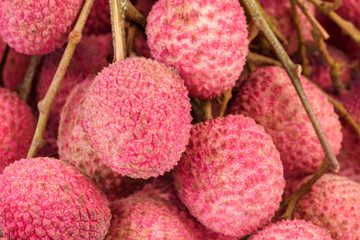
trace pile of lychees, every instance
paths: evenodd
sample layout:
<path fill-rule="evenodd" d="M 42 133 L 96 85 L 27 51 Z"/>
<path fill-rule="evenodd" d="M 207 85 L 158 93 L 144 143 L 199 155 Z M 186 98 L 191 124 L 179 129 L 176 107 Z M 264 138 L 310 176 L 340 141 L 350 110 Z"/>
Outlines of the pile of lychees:
<path fill-rule="evenodd" d="M 360 240 L 360 138 L 355 129 L 360 123 L 360 48 L 352 38 L 326 16 L 330 11 L 347 23 L 352 23 L 352 30 L 360 29 L 360 3 L 356 0 L 331 1 L 257 0 L 261 11 L 281 41 L 287 53 L 295 63 L 306 65 L 308 72 L 300 77 L 301 84 L 333 152 L 339 160 L 340 172 L 326 172 L 312 185 L 307 184 L 310 178 L 324 169 L 327 158 L 309 117 L 285 69 L 281 67 L 265 35 L 255 30 L 253 17 L 241 0 L 94 0 L 79 42 L 72 56 L 66 50 L 70 33 L 78 19 L 83 18 L 88 0 L 1 0 L 0 5 L 0 140 L 0 239 L 11 239 L 202 240 L 268 239 L 281 240 Z M 40 143 L 34 132 L 44 126 L 35 122 L 45 113 L 36 107 L 41 100 L 56 93 L 43 135 L 43 146 L 36 156 L 27 154 L 31 145 Z M 124 27 L 127 59 L 115 59 L 117 48 L 113 48 L 117 20 Z M 299 198 L 293 210 L 293 219 L 282 219 L 284 211 L 292 206 L 280 204 L 304 187 L 309 187 Z M 125 13 L 134 6 L 137 10 L 137 17 L 116 18 L 110 4 L 116 1 Z M 331 36 L 323 47 L 314 33 L 316 18 Z M 57 92 L 48 89 L 57 72 L 65 73 Z M 64 55 L 72 58 L 67 69 L 57 69 Z M 314 2 L 328 6 L 328 12 L 320 11 Z M 142 15 L 146 20 L 146 28 L 136 20 Z M 344 106 L 345 112 L 333 107 L 334 102 Z M 332 84 L 336 76 L 342 84 Z M 26 89 L 24 80 L 33 82 Z"/>

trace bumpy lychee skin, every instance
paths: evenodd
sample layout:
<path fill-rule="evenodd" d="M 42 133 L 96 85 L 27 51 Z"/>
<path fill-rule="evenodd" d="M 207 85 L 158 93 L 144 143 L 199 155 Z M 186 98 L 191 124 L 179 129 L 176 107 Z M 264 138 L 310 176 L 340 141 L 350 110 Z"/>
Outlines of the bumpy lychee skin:
<path fill-rule="evenodd" d="M 89 76 L 86 80 L 75 86 L 70 94 L 62 111 L 60 120 L 58 140 L 59 154 L 61 160 L 68 161 L 82 171 L 94 181 L 100 188 L 107 195 L 108 199 L 114 199 L 126 196 L 130 194 L 139 187 L 144 186 L 141 181 L 124 177 L 117 173 L 112 171 L 111 168 L 104 165 L 103 161 L 91 147 L 86 137 L 81 125 L 81 120 L 82 112 L 80 107 L 89 86 L 94 78 L 93 76 Z M 129 189 L 130 186 L 135 188 Z"/>
<path fill-rule="evenodd" d="M 4 88 L 0 88 L 0 144 L 0 174 L 6 166 L 15 161 L 25 157 L 30 146 L 35 129 L 35 119 L 31 112 L 30 108 L 20 98 L 16 93 Z"/>
<path fill-rule="evenodd" d="M 296 220 L 292 221 L 288 220 L 287 221 L 283 221 L 271 224 L 260 231 L 256 234 L 250 237 L 249 240 L 268 240 L 272 239 L 277 240 L 305 240 L 303 239 L 312 240 L 333 240 L 329 234 L 326 230 L 311 223 L 303 220 Z"/>
<path fill-rule="evenodd" d="M 298 202 L 295 209 L 294 217 L 300 219 L 304 219 L 313 223 L 330 231 L 332 238 L 337 239 L 351 240 L 354 239 L 360 239 L 360 227 L 359 223 L 360 219 L 360 184 L 357 183 L 345 177 L 329 174 L 325 174 L 317 181 L 310 191 L 305 194 Z M 299 184 L 301 184 L 309 178 L 307 178 Z"/>
<path fill-rule="evenodd" d="M 108 65 L 108 64 L 105 58 L 96 48 L 92 47 L 93 41 L 91 38 L 84 38 L 78 45 L 76 50 L 71 60 L 69 67 L 66 72 L 50 112 L 49 119 L 45 134 L 45 138 L 48 143 L 48 148 L 52 150 L 53 154 L 57 154 L 57 144 L 56 144 L 61 110 L 63 107 L 69 94 L 74 86 L 85 79 L 90 74 L 97 74 L 104 67 Z M 36 100 L 37 102 L 44 98 L 53 78 L 64 51 L 64 49 L 60 49 L 46 56 L 40 69 L 38 82 L 36 88 Z"/>
<path fill-rule="evenodd" d="M 108 33 L 111 32 L 111 23 L 110 10 L 109 1 L 107 0 L 95 0 L 93 4 L 93 6 L 89 15 L 83 31 L 84 34 L 87 35 L 95 34 L 95 35 Z"/>
<path fill-rule="evenodd" d="M 186 212 L 180 210 L 165 199 L 143 195 L 144 194 L 135 194 L 128 197 L 116 201 L 111 204 L 111 208 L 113 216 L 109 233 L 105 240 L 113 240 L 120 239 L 129 240 L 133 239 L 144 240 L 155 240 L 160 239 L 183 240 L 181 239 L 198 240 L 199 236 L 195 227 L 195 223 Z"/>
<path fill-rule="evenodd" d="M 52 52 L 63 45 L 68 39 L 68 35 L 72 25 L 78 14 L 83 2 L 82 0 L 57 0 L 51 1 L 45 0 L 33 1 L 25 0 L 27 1 L 8 0 L 4 1 L 0 1 L 0 37 L 18 52 L 29 55 L 34 54 L 44 54 Z"/>
<path fill-rule="evenodd" d="M 295 26 L 292 17 L 292 13 L 290 1 L 284 0 L 276 0 L 272 1 L 264 0 L 259 0 L 260 5 L 261 4 L 265 11 L 273 21 L 278 30 L 280 31 L 287 41 L 287 43 L 283 46 L 290 55 L 295 53 L 298 49 L 298 38 Z M 298 13 L 300 25 L 302 30 L 302 34 L 305 40 L 312 41 L 311 26 L 305 15 L 304 16 L 299 8 Z M 311 14 L 315 14 L 315 9 L 314 5 L 307 3 L 307 7 Z"/>
<path fill-rule="evenodd" d="M 53 158 L 31 158 L 17 161 L 6 168 L 0 178 L 0 225 L 4 235 L 10 239 L 103 239 L 109 228 L 110 224 L 111 215 L 108 202 L 106 198 L 90 179 L 81 174 L 78 170 L 67 163 Z"/>
<path fill-rule="evenodd" d="M 248 51 L 247 28 L 244 12 L 237 0 L 219 1 L 195 0 L 159 0 L 152 8 L 147 19 L 147 23 L 146 34 L 152 57 L 157 60 L 175 68 L 184 79 L 186 87 L 188 88 L 190 96 L 201 98 L 211 98 L 221 95 L 235 85 L 235 83 L 243 69 Z"/>
<path fill-rule="evenodd" d="M 242 237 L 253 232 L 269 223 L 279 205 L 284 186 L 283 169 L 279 154 L 274 145 L 271 138 L 260 125 L 256 125 L 255 121 L 242 115 L 230 115 L 225 118 L 219 118 L 194 125 L 191 131 L 191 136 L 186 151 L 174 172 L 174 182 L 179 197 L 191 213 L 195 217 L 206 227 L 229 236 Z"/>
<path fill-rule="evenodd" d="M 230 113 L 241 113 L 250 117 L 254 118 L 257 123 L 261 124 L 272 137 L 275 144 L 281 155 L 281 159 L 284 165 L 285 177 L 293 177 L 308 173 L 312 173 L 319 169 L 325 156 L 314 129 L 290 80 L 284 69 L 277 67 L 261 67 L 254 71 L 243 83 L 230 109 Z M 305 93 L 311 104 L 315 114 L 335 154 L 339 153 L 341 146 L 342 137 L 341 130 L 341 125 L 332 105 L 328 102 L 326 97 L 302 75 L 301 80 Z"/>
<path fill-rule="evenodd" d="M 171 169 L 178 163 L 188 141 L 191 126 L 190 105 L 187 91 L 181 78 L 174 72 L 163 64 L 150 59 L 140 58 L 131 58 L 113 64 L 103 70 L 95 79 L 89 90 L 83 105 L 84 110 L 82 120 L 82 124 L 91 146 L 103 159 L 104 163 L 120 174 L 135 178 L 146 178 L 158 176 Z"/>

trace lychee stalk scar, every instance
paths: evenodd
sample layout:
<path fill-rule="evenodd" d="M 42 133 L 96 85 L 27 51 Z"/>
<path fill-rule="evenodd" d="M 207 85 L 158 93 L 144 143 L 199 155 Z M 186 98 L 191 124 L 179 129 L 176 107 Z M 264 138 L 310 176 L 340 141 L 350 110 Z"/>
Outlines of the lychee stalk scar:
<path fill-rule="evenodd" d="M 93 4 L 94 0 L 87 0 L 83 6 L 74 28 L 69 36 L 69 41 L 66 47 L 65 51 L 54 76 L 50 86 L 44 98 L 38 103 L 39 117 L 33 139 L 28 153 L 26 158 L 31 158 L 35 156 L 41 148 L 45 141 L 43 137 L 49 116 L 51 107 L 55 99 L 57 92 L 65 74 L 77 45 L 80 41 L 82 36 L 82 32 L 91 9 Z"/>
<path fill-rule="evenodd" d="M 301 65 L 295 65 L 287 54 L 277 38 L 270 28 L 266 21 L 257 7 L 256 0 L 242 0 L 241 2 L 251 16 L 258 28 L 264 35 L 271 45 L 275 52 L 278 58 L 282 63 L 291 80 L 302 103 L 313 126 L 321 144 L 325 154 L 325 158 L 329 160 L 332 167 L 333 167 L 337 172 L 340 168 L 339 164 L 319 123 L 313 111 L 309 101 L 306 96 L 300 82 L 301 69 Z"/>

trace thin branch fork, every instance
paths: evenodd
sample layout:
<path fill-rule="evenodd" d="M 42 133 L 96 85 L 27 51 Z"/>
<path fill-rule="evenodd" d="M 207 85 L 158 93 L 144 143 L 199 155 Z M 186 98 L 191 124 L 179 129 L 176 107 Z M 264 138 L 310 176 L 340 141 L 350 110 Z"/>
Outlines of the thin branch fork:
<path fill-rule="evenodd" d="M 74 28 L 69 36 L 69 41 L 49 88 L 44 98 L 38 103 L 39 117 L 36 128 L 34 136 L 28 153 L 27 158 L 35 157 L 37 153 L 41 148 L 45 142 L 43 138 L 48 119 L 50 112 L 51 107 L 55 99 L 57 92 L 65 74 L 77 45 L 80 41 L 82 37 L 82 32 L 91 9 L 93 4 L 94 0 L 87 0 L 83 6 Z"/>
<path fill-rule="evenodd" d="M 41 61 L 42 56 L 40 55 L 32 55 L 23 81 L 22 84 L 18 87 L 17 91 L 22 100 L 27 101 L 28 98 L 30 94 L 33 81 L 37 69 Z"/>
<path fill-rule="evenodd" d="M 267 39 L 273 48 L 278 58 L 282 63 L 290 78 L 303 105 L 312 124 L 318 137 L 324 151 L 326 157 L 330 162 L 332 167 L 337 171 L 339 170 L 339 164 L 318 121 L 307 98 L 300 82 L 301 66 L 294 64 L 289 57 L 262 15 L 258 8 L 256 0 L 242 0 L 241 2 L 246 9 L 250 14 L 259 29 L 264 35 Z"/>

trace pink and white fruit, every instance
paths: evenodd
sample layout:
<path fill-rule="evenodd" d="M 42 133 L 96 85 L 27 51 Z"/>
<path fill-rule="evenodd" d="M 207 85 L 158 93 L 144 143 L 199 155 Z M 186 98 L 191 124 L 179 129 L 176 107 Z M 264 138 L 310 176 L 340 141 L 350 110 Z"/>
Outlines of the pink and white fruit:
<path fill-rule="evenodd" d="M 137 182 L 140 188 L 142 186 L 138 180 L 132 179 L 120 175 L 112 171 L 110 167 L 104 165 L 103 161 L 91 147 L 86 137 L 81 125 L 81 118 L 82 114 L 81 105 L 84 99 L 86 92 L 94 77 L 90 76 L 84 81 L 75 86 L 67 99 L 66 103 L 62 109 L 59 127 L 58 143 L 60 159 L 69 162 L 85 173 L 88 176 L 96 183 L 103 192 L 107 194 L 108 199 L 115 199 L 127 195 L 133 191 L 133 189 L 127 189 L 130 185 L 136 188 Z"/>
<path fill-rule="evenodd" d="M 109 233 L 106 238 L 106 240 L 113 240 L 120 239 L 129 240 L 133 239 L 144 240 L 170 239 L 179 240 L 184 239 L 195 240 L 199 240 L 199 235 L 201 238 L 201 232 L 196 228 L 196 224 L 187 213 L 179 209 L 168 201 L 162 198 L 149 196 L 140 192 L 125 198 L 116 201 L 111 204 L 112 214 L 113 216 Z"/>
<path fill-rule="evenodd" d="M 271 224 L 265 228 L 249 238 L 249 240 L 267 240 L 271 239 L 278 240 L 305 240 L 303 239 L 310 240 L 333 240 L 328 232 L 328 231 L 311 223 L 312 222 L 307 222 L 303 220 L 294 220 L 292 221 L 288 220 L 284 221 L 278 222 Z"/>
<path fill-rule="evenodd" d="M 16 93 L 4 88 L 0 88 L 0 144 L 0 174 L 5 167 L 16 160 L 26 157 L 29 148 L 35 131 L 35 119 L 31 112 L 30 108 L 20 98 Z"/>
<path fill-rule="evenodd" d="M 61 47 L 68 39 L 68 35 L 72 25 L 78 14 L 84 0 L 58 0 L 50 1 L 46 0 L 32 1 L 28 0 L 24 1 L 7 0 L 5 1 L 0 1 L 0 37 L 18 52 L 29 55 L 34 54 L 44 54 L 52 52 L 56 49 Z"/>
<path fill-rule="evenodd" d="M 310 191 L 305 194 L 297 203 L 294 214 L 294 217 L 300 219 L 304 219 L 328 230 L 331 234 L 332 238 L 345 240 L 360 239 L 360 227 L 359 223 L 360 219 L 360 184 L 357 183 L 345 177 L 329 174 L 325 174 L 314 184 Z M 308 179 L 307 177 L 304 181 L 300 182 L 299 187 Z"/>
<path fill-rule="evenodd" d="M 290 80 L 285 70 L 279 67 L 260 67 L 250 74 L 248 78 L 244 81 L 230 109 L 230 113 L 241 113 L 252 118 L 258 123 L 264 126 L 267 132 L 271 135 L 274 142 L 281 155 L 281 159 L 284 166 L 285 177 L 295 177 L 304 174 L 313 173 L 319 169 L 325 156 L 314 129 Z M 332 105 L 327 100 L 320 90 L 311 84 L 306 78 L 302 76 L 301 82 L 305 92 L 311 104 L 315 114 L 335 154 L 339 153 L 341 146 L 342 137 L 341 130 L 341 125 Z"/>
<path fill-rule="evenodd" d="M 288 54 L 294 54 L 298 49 L 298 37 L 294 22 L 292 16 L 291 3 L 287 0 L 275 0 L 271 1 L 267 0 L 259 0 L 259 2 L 262 6 L 277 28 L 285 38 L 287 40 L 287 44 L 284 44 L 284 47 Z M 305 15 L 304 16 L 299 8 L 298 10 L 299 22 L 304 40 L 312 41 L 313 39 L 311 32 L 312 27 L 310 23 L 307 19 Z M 306 3 L 306 5 L 311 14 L 315 15 L 315 7 L 310 3 Z"/>
<path fill-rule="evenodd" d="M 90 179 L 81 174 L 79 171 L 67 163 L 51 158 L 31 158 L 17 161 L 6 168 L 0 178 L 0 226 L 3 233 L 8 239 L 103 239 L 110 226 L 111 215 L 108 202 L 106 198 Z"/>
<path fill-rule="evenodd" d="M 88 92 L 83 104 L 84 111 L 82 118 L 82 124 L 91 146 L 111 169 L 120 174 L 135 178 L 147 178 L 161 175 L 170 170 L 178 163 L 188 141 L 191 126 L 190 105 L 187 91 L 181 78 L 174 72 L 163 64 L 150 59 L 140 58 L 130 58 L 115 63 L 104 69 L 95 79 Z"/>
<path fill-rule="evenodd" d="M 283 167 L 281 163 L 280 156 L 273 143 L 271 138 L 260 125 L 256 124 L 254 120 L 240 115 L 230 115 L 225 118 L 219 118 L 194 125 L 191 131 L 191 137 L 185 153 L 174 172 L 174 183 L 179 197 L 194 217 L 206 227 L 216 232 L 231 236 L 241 237 L 254 232 L 259 228 L 268 224 L 278 208 L 285 183 L 283 176 Z"/>
<path fill-rule="evenodd" d="M 153 7 L 147 19 L 147 24 L 146 33 L 152 57 L 157 60 L 175 68 L 184 79 L 186 87 L 188 88 L 190 96 L 200 98 L 211 98 L 221 95 L 234 86 L 236 81 L 239 77 L 245 63 L 248 50 L 247 29 L 246 19 L 242 8 L 237 0 L 219 1 L 195 0 L 159 0 Z"/>

